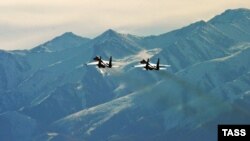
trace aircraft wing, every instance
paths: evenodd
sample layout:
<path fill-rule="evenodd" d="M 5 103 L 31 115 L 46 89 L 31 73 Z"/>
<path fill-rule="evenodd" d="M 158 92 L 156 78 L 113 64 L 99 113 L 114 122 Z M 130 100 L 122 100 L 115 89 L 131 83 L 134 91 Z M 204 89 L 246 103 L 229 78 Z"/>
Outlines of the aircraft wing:
<path fill-rule="evenodd" d="M 159 68 L 159 70 L 167 70 L 167 68 Z M 144 68 L 141 70 L 146 70 L 144 71 L 148 70 Z"/>
<path fill-rule="evenodd" d="M 161 65 L 160 63 L 159 67 L 170 67 L 172 65 Z"/>
<path fill-rule="evenodd" d="M 140 65 L 136 65 L 133 67 L 146 67 L 146 64 L 141 64 Z"/>
<path fill-rule="evenodd" d="M 149 65 L 154 66 L 158 65 L 157 64 L 151 63 L 149 61 Z"/>
<path fill-rule="evenodd" d="M 170 65 L 166 65 L 160 64 L 159 67 L 170 67 Z M 157 66 L 157 64 L 151 63 L 148 64 L 152 66 Z"/>
<path fill-rule="evenodd" d="M 89 63 L 85 64 L 87 65 L 97 65 L 99 63 L 97 62 L 91 62 Z"/>
<path fill-rule="evenodd" d="M 109 64 L 109 61 L 103 60 L 101 61 L 104 63 Z"/>

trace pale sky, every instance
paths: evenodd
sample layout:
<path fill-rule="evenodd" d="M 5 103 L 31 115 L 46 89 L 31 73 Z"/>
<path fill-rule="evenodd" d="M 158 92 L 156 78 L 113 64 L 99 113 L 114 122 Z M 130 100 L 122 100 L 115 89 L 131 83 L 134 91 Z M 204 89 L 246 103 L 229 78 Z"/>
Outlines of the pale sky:
<path fill-rule="evenodd" d="M 110 28 L 122 33 L 129 33 L 141 36 L 156 35 L 164 33 L 190 24 L 191 23 L 201 20 L 208 20 L 218 14 L 223 13 L 226 9 L 245 8 L 250 8 L 250 0 L 169 0 L 47 0 L 9 0 L 0 2 L 0 49 L 8 50 L 19 49 L 30 49 L 55 37 L 69 31 L 84 37 L 93 38 Z"/>

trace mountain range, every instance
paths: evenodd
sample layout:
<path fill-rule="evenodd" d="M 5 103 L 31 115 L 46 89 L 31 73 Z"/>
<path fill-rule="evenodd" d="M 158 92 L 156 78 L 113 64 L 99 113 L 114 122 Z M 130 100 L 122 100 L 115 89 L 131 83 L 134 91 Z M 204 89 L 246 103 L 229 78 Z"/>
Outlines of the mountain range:
<path fill-rule="evenodd" d="M 250 104 L 250 9 L 239 9 L 227 10 L 221 14 L 216 16 L 208 21 L 199 21 L 179 29 L 159 35 L 141 37 L 135 35 L 119 33 L 111 29 L 92 39 L 81 37 L 71 32 L 67 32 L 49 41 L 28 50 L 0 51 L 0 140 L 17 141 L 121 141 L 127 140 L 132 141 L 142 140 L 147 141 L 155 140 L 160 141 L 173 141 L 179 140 L 192 141 L 210 141 L 217 140 L 217 124 L 250 124 L 250 112 L 248 108 Z M 147 57 L 155 63 L 159 57 L 162 64 L 172 65 L 165 71 L 146 71 L 131 67 Z M 108 59 L 110 55 L 121 67 L 112 69 L 100 69 L 84 64 L 90 62 L 95 55 Z"/>

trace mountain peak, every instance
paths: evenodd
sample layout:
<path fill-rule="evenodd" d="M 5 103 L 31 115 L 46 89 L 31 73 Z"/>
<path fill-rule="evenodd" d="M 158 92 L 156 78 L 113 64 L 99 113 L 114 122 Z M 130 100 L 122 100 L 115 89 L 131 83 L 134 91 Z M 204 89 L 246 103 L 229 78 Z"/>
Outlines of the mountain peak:
<path fill-rule="evenodd" d="M 214 23 L 230 23 L 234 21 L 237 21 L 241 19 L 250 19 L 250 10 L 245 8 L 241 8 L 237 9 L 229 9 L 225 11 L 221 14 L 216 16 L 209 21 L 209 22 L 213 24 Z"/>
<path fill-rule="evenodd" d="M 78 36 L 72 32 L 66 32 L 61 35 L 62 36 Z"/>
<path fill-rule="evenodd" d="M 63 41 L 66 37 L 67 39 L 76 38 L 84 38 L 82 37 L 77 35 L 72 32 L 66 32 L 58 36 L 53 39 L 54 40 L 62 39 L 63 37 Z"/>
<path fill-rule="evenodd" d="M 189 26 L 193 28 L 194 27 L 202 27 L 206 25 L 207 24 L 204 20 L 200 20 L 200 21 L 193 23 L 190 25 Z"/>
<path fill-rule="evenodd" d="M 246 13 L 250 13 L 250 9 L 244 8 L 239 8 L 237 9 L 228 9 L 224 12 L 221 14 L 226 14 L 235 13 L 242 14 Z"/>
<path fill-rule="evenodd" d="M 99 42 L 103 42 L 109 40 L 117 39 L 121 38 L 121 34 L 117 32 L 112 29 L 109 29 L 107 30 L 100 35 L 95 38 L 94 40 Z"/>
<path fill-rule="evenodd" d="M 111 37 L 115 36 L 119 36 L 119 33 L 112 29 L 110 29 L 106 30 L 103 34 L 102 32 L 101 36 Z"/>
<path fill-rule="evenodd" d="M 59 36 L 58 36 L 51 40 L 43 44 L 38 46 L 38 47 L 33 48 L 32 51 L 39 52 L 51 52 L 64 50 L 64 49 L 76 47 L 80 45 L 89 41 L 91 39 L 85 38 L 84 38 L 75 34 L 71 32 L 66 32 Z"/>

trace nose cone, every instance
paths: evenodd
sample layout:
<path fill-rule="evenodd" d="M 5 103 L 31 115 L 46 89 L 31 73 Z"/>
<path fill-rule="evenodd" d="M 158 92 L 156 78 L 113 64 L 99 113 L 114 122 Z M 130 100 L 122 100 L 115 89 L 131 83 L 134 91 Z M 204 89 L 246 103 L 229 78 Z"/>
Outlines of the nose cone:
<path fill-rule="evenodd" d="M 146 61 L 143 59 L 143 60 L 139 62 L 142 64 L 146 64 Z"/>
<path fill-rule="evenodd" d="M 101 59 L 97 56 L 93 58 L 93 60 L 98 61 Z"/>

